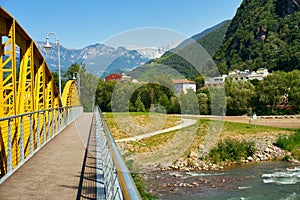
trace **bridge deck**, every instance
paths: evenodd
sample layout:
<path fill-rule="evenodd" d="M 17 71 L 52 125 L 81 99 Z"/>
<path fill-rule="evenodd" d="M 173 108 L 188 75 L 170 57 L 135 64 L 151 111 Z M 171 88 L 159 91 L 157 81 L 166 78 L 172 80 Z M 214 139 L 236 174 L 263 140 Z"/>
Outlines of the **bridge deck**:
<path fill-rule="evenodd" d="M 0 185 L 0 199 L 76 199 L 82 170 L 83 162 L 85 155 L 86 147 L 93 115 L 92 113 L 83 113 L 78 119 L 67 127 L 51 141 L 46 145 L 30 159 L 8 179 Z"/>

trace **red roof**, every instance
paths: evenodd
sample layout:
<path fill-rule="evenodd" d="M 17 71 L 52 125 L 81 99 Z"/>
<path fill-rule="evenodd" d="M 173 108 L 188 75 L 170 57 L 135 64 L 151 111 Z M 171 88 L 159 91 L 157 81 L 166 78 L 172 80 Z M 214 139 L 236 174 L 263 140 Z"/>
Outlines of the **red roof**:
<path fill-rule="evenodd" d="M 118 80 L 122 80 L 122 75 L 120 74 L 111 74 L 105 77 L 105 81 L 113 80 L 117 81 Z"/>

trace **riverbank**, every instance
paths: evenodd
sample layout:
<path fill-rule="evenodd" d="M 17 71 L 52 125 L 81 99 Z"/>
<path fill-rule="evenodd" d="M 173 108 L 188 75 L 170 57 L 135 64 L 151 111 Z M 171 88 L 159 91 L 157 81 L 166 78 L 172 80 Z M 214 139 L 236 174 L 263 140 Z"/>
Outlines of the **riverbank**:
<path fill-rule="evenodd" d="M 292 157 L 290 152 L 284 150 L 274 145 L 276 138 L 268 137 L 270 138 L 263 138 L 255 141 L 255 148 L 256 150 L 253 155 L 246 158 L 243 158 L 239 161 L 226 161 L 217 163 L 213 163 L 209 158 L 205 159 L 199 159 L 199 152 L 191 151 L 187 157 L 181 157 L 175 162 L 171 165 L 167 166 L 163 166 L 159 169 L 163 171 L 166 170 L 193 171 L 212 171 L 221 170 L 229 168 L 243 164 L 252 163 L 258 163 L 262 161 L 287 161 L 291 163 L 300 164 L 300 162 Z"/>
<path fill-rule="evenodd" d="M 154 171 L 144 174 L 148 191 L 159 199 L 227 199 L 287 199 L 290 197 L 296 197 L 294 199 L 300 198 L 300 193 L 299 189 L 300 183 L 300 166 L 285 162 L 268 162 L 264 162 L 243 164 L 239 166 L 225 170 L 213 171 L 195 171 L 191 172 L 174 170 L 168 171 Z"/>

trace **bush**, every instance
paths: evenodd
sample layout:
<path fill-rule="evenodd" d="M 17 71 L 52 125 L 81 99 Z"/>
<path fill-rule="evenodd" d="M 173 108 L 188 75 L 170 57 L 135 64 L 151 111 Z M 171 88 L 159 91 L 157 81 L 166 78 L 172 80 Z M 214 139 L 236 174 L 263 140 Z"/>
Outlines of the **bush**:
<path fill-rule="evenodd" d="M 217 146 L 210 151 L 209 156 L 215 164 L 221 161 L 226 161 L 228 160 L 233 162 L 237 161 L 237 162 L 241 161 L 242 158 L 246 158 L 253 155 L 256 150 L 255 147 L 254 142 L 244 141 L 246 140 L 240 141 L 232 139 L 226 139 L 226 140 L 219 142 Z"/>
<path fill-rule="evenodd" d="M 276 145 L 277 146 L 285 150 L 290 151 L 295 158 L 299 160 L 300 160 L 300 130 L 298 130 L 295 134 L 288 136 L 279 136 L 277 140 Z"/>

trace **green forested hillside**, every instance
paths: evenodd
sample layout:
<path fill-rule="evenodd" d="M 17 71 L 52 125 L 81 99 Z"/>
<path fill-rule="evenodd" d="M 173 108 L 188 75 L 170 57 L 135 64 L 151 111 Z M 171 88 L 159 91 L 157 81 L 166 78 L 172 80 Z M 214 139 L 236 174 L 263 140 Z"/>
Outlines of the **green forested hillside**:
<path fill-rule="evenodd" d="M 198 39 L 197 42 L 202 45 L 203 48 L 212 56 L 213 56 L 216 50 L 221 46 L 226 32 L 231 22 L 231 20 L 226 20 L 228 21 L 223 22 L 221 27 L 213 31 Z"/>
<path fill-rule="evenodd" d="M 228 27 L 229 27 L 231 21 L 227 20 L 203 32 L 192 37 L 193 38 L 182 43 L 177 49 L 167 52 L 161 57 L 159 59 L 150 61 L 151 65 L 147 64 L 143 66 L 139 67 L 135 69 L 130 73 L 133 77 L 138 78 L 140 77 L 141 73 L 145 73 L 147 76 L 143 76 L 143 80 L 148 79 L 152 76 L 148 76 L 147 74 L 154 74 L 152 73 L 147 73 L 147 69 L 158 74 L 166 73 L 166 68 L 171 68 L 174 70 L 167 70 L 169 72 L 171 71 L 176 72 L 171 74 L 174 78 L 178 77 L 178 72 L 186 78 L 193 79 L 196 77 L 199 72 L 191 63 L 179 56 L 181 54 L 189 54 L 187 57 L 195 59 L 199 56 L 195 54 L 197 50 L 194 49 L 198 45 L 193 44 L 196 42 L 200 44 L 206 50 L 209 55 L 205 55 L 207 57 L 210 55 L 212 57 L 214 53 L 221 45 Z M 193 50 L 189 50 L 192 48 Z"/>
<path fill-rule="evenodd" d="M 218 65 L 221 72 L 225 73 L 230 69 L 246 69 L 255 70 L 262 67 L 267 68 L 271 71 L 278 70 L 290 71 L 294 69 L 300 69 L 300 0 L 244 0 L 241 5 L 231 23 L 226 34 L 222 47 L 216 51 L 214 58 Z"/>

